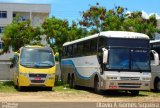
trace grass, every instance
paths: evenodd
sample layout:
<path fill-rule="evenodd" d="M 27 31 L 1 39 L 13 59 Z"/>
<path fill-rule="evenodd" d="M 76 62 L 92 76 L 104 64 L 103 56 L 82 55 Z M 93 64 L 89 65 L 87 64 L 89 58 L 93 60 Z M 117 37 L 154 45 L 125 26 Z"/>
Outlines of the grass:
<path fill-rule="evenodd" d="M 63 84 L 62 82 L 58 82 L 53 88 L 52 92 L 56 92 L 71 93 L 75 94 L 78 93 L 82 93 L 93 92 L 92 90 L 87 88 L 83 88 L 73 89 L 69 88 L 69 85 L 63 85 Z M 0 82 L 0 92 L 7 93 L 16 93 L 18 92 L 17 88 L 16 90 L 12 81 L 7 81 L 5 82 Z M 141 91 L 139 96 L 142 97 L 140 96 L 144 96 L 159 97 L 160 96 L 160 92 L 158 93 L 147 91 Z M 102 95 L 106 96 L 104 95 L 108 96 L 112 96 L 110 97 L 114 96 L 117 97 L 116 93 L 115 95 L 110 94 L 112 95 L 109 95 L 110 93 L 106 91 L 107 92 Z M 34 89 L 30 89 L 32 90 L 29 89 L 29 91 L 32 91 L 30 92 L 34 91 Z M 122 93 L 122 95 L 128 95 L 130 94 L 126 94 Z M 41 91 L 39 88 L 37 91 Z M 28 91 L 28 89 L 26 90 L 27 91 Z M 42 90 L 44 90 L 43 88 Z"/>
<path fill-rule="evenodd" d="M 5 82 L 0 82 L 0 92 L 17 92 L 17 90 L 16 90 L 12 81 L 7 81 Z"/>
<path fill-rule="evenodd" d="M 155 92 L 145 91 L 141 91 L 140 94 L 145 95 L 156 97 L 160 96 L 160 92 Z"/>
<path fill-rule="evenodd" d="M 13 82 L 11 81 L 8 81 L 4 82 L 0 82 L 0 92 L 9 93 L 11 93 L 18 92 L 18 91 L 15 87 Z M 70 86 L 66 85 L 64 86 L 62 82 L 59 82 L 54 86 L 52 91 L 55 92 L 53 91 L 64 92 L 68 92 L 75 93 L 73 92 L 78 93 L 82 92 L 82 90 L 72 89 L 68 87 Z M 29 89 L 31 88 L 27 89 L 26 87 L 25 91 L 29 91 L 29 92 L 33 91 L 33 92 L 38 91 L 42 91 L 45 89 L 37 88 L 33 88 Z"/>

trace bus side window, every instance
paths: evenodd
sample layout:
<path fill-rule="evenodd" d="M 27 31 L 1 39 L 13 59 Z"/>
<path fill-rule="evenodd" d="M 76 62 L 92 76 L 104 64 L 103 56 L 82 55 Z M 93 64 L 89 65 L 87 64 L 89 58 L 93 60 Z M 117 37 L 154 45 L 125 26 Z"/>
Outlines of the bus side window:
<path fill-rule="evenodd" d="M 73 53 L 72 49 L 72 45 L 69 45 L 68 48 L 69 57 L 72 57 L 73 56 L 72 51 Z"/>
<path fill-rule="evenodd" d="M 77 54 L 78 56 L 82 56 L 83 54 L 83 42 L 78 43 L 78 44 L 77 48 L 78 46 L 77 50 Z"/>
<path fill-rule="evenodd" d="M 84 49 L 84 55 L 86 56 L 90 55 L 90 50 L 89 52 L 90 46 L 90 40 L 88 40 L 83 43 Z"/>
<path fill-rule="evenodd" d="M 90 49 L 91 55 L 92 55 L 96 54 L 97 50 L 97 38 L 95 38 L 91 40 L 91 44 Z"/>
<path fill-rule="evenodd" d="M 69 50 L 69 46 L 66 46 L 65 50 L 66 52 L 66 57 L 70 57 Z"/>
<path fill-rule="evenodd" d="M 65 58 L 66 54 L 65 49 L 67 48 L 63 47 L 62 52 L 62 58 Z"/>
<path fill-rule="evenodd" d="M 77 55 L 77 44 L 73 44 L 73 49 L 72 54 L 73 52 L 73 57 L 76 57 Z"/>

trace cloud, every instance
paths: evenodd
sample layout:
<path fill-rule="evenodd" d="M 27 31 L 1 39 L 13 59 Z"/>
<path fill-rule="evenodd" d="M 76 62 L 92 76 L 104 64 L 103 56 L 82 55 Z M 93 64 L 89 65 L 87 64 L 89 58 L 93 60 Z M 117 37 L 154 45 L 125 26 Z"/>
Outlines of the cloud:
<path fill-rule="evenodd" d="M 149 19 L 149 15 L 144 11 L 142 9 L 142 17 L 145 19 Z"/>
<path fill-rule="evenodd" d="M 149 19 L 149 17 L 155 14 L 156 18 L 156 19 L 160 19 L 160 16 L 156 13 L 152 13 L 148 14 L 144 11 L 142 11 L 142 17 L 146 19 Z"/>
<path fill-rule="evenodd" d="M 146 13 L 143 9 L 142 11 L 142 17 L 145 19 L 149 19 L 149 17 L 155 14 L 156 18 L 156 19 L 160 19 L 160 15 L 159 15 L 156 13 L 149 13 L 151 14 Z M 131 13 L 132 12 L 128 11 L 125 13 L 131 15 Z"/>

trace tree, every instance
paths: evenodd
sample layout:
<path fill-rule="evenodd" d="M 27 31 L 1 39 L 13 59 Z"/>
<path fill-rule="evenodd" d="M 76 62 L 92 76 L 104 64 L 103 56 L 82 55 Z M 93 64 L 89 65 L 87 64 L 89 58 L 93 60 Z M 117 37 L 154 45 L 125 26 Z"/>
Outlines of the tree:
<path fill-rule="evenodd" d="M 69 34 L 68 41 L 71 41 L 82 38 L 86 36 L 87 36 L 88 32 L 85 28 L 78 27 L 78 24 L 74 21 L 72 21 L 72 24 L 69 28 Z"/>
<path fill-rule="evenodd" d="M 81 17 L 82 15 L 82 20 L 79 21 L 79 24 L 90 29 L 93 33 L 97 33 L 101 31 L 103 29 L 102 26 L 104 21 L 106 17 L 106 11 L 105 7 L 99 6 L 99 3 L 97 3 L 96 6 L 90 6 L 90 8 L 88 10 L 84 11 L 83 10 Z"/>
<path fill-rule="evenodd" d="M 101 31 L 112 30 L 122 30 L 122 23 L 124 19 L 124 14 L 127 9 L 119 6 L 117 8 L 117 6 L 113 9 L 111 9 L 107 11 L 107 9 L 105 7 L 99 6 L 99 3 L 97 3 L 96 6 L 89 6 L 91 7 L 87 10 L 82 12 L 82 20 L 79 21 L 79 23 L 80 25 L 88 28 L 89 30 L 90 28 L 90 34 L 92 34 L 97 33 Z"/>
<path fill-rule="evenodd" d="M 45 19 L 45 20 L 42 24 L 43 32 L 47 37 L 46 39 L 48 43 L 54 50 L 59 52 L 59 53 L 61 56 L 62 48 L 63 43 L 67 41 L 68 39 L 68 35 L 69 25 L 67 20 L 57 19 L 59 18 L 51 17 L 53 18 L 49 18 Z M 52 43 L 51 40 L 55 40 L 55 43 Z"/>
<path fill-rule="evenodd" d="M 17 17 L 16 20 L 15 18 L 11 24 L 6 26 L 2 34 L 2 39 L 4 44 L 3 48 L 3 52 L 7 52 L 8 51 L 10 46 L 13 48 L 13 51 L 18 51 L 20 47 L 21 47 L 28 44 L 35 44 L 40 43 L 41 37 L 40 39 L 41 32 L 40 27 L 32 27 L 30 21 L 31 20 L 23 21 L 19 21 Z"/>
<path fill-rule="evenodd" d="M 47 41 L 54 50 L 54 51 L 58 51 L 61 57 L 62 51 L 62 47 L 65 42 L 70 41 L 81 38 L 87 34 L 87 31 L 85 29 L 79 28 L 75 21 L 72 21 L 72 25 L 70 27 L 68 22 L 67 20 L 63 20 L 58 18 L 53 17 L 51 18 L 47 18 L 42 25 L 43 31 L 44 33 L 47 37 Z M 55 43 L 53 43 L 49 40 L 55 40 Z"/>
<path fill-rule="evenodd" d="M 91 7 L 87 10 L 82 12 L 82 18 L 79 22 L 80 25 L 87 28 L 89 31 L 90 29 L 90 34 L 94 34 L 99 32 L 102 31 L 110 31 L 108 30 L 115 31 L 130 31 L 142 33 L 146 34 L 152 39 L 154 36 L 156 32 L 160 32 L 156 27 L 157 27 L 157 21 L 155 15 L 150 16 L 149 20 L 142 17 L 142 12 L 138 11 L 130 13 L 126 13 L 127 8 L 125 8 L 120 6 L 116 6 L 112 9 L 108 10 L 104 7 L 98 5 L 100 4 L 98 3 L 97 2 L 96 6 L 89 6 Z"/>
<path fill-rule="evenodd" d="M 124 30 L 123 27 L 123 22 L 125 19 L 125 13 L 127 9 L 128 8 L 124 8 L 120 6 L 115 6 L 114 9 L 109 9 L 111 10 L 107 11 L 105 17 L 106 15 L 106 17 L 103 24 L 103 30 L 106 31 L 112 30 L 113 31 L 123 31 Z"/>
<path fill-rule="evenodd" d="M 142 17 L 142 12 L 138 11 L 134 12 L 133 12 L 129 14 L 127 14 L 125 19 L 123 23 L 124 30 L 136 32 L 147 34 L 151 39 L 153 39 L 156 32 L 159 32 L 159 29 L 157 29 L 157 20 L 155 15 L 154 14 L 149 17 L 149 19 L 146 19 Z"/>

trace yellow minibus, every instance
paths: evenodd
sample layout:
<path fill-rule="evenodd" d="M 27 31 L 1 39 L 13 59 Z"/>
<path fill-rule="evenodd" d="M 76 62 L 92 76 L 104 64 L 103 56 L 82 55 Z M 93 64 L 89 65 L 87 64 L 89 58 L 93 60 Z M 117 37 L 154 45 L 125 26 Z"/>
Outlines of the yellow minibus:
<path fill-rule="evenodd" d="M 55 79 L 56 67 L 55 63 L 54 54 L 51 48 L 47 47 L 37 46 L 27 46 L 20 48 L 21 49 L 17 52 L 16 52 L 13 58 L 13 62 L 12 62 L 11 66 L 13 73 L 13 79 L 15 86 L 17 86 L 19 90 L 20 90 L 25 87 L 36 86 L 42 87 L 46 87 L 48 90 L 52 90 L 53 85 L 54 87 Z"/>

